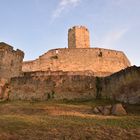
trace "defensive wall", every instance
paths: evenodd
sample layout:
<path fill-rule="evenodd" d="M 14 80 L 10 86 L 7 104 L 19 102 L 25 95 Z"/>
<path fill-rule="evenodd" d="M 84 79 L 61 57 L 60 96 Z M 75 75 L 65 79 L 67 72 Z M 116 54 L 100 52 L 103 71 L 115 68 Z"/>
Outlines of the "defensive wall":
<path fill-rule="evenodd" d="M 12 78 L 11 81 L 9 89 L 10 90 L 9 95 L 9 99 L 12 100 L 29 100 L 33 101 L 35 100 L 46 101 L 50 99 L 56 99 L 54 100 L 63 99 L 86 99 L 99 98 L 110 99 L 132 104 L 140 104 L 140 67 L 137 67 L 133 66 L 107 77 L 98 77 L 86 75 L 73 75 L 73 73 L 69 73 L 53 72 L 52 74 L 47 72 L 28 72 L 19 77 Z"/>
<path fill-rule="evenodd" d="M 133 104 L 140 104 L 140 67 L 133 66 L 126 69 L 125 69 L 113 74 L 113 75 L 103 78 L 100 80 L 98 80 L 98 84 L 102 85 L 100 86 L 99 87 L 99 94 L 101 94 L 101 97 L 104 98 L 111 99 L 126 103 Z"/>
<path fill-rule="evenodd" d="M 76 98 L 83 99 L 90 99 L 95 98 L 96 92 L 95 83 L 94 85 L 96 77 L 92 76 L 76 75 L 65 73 L 58 75 L 58 73 L 56 74 L 49 74 L 45 72 L 30 72 L 28 73 L 24 73 L 24 76 L 12 78 L 11 81 L 10 86 L 9 99 L 12 100 L 33 100 L 46 101 L 50 99 L 57 99 L 55 100 L 62 99 L 78 99 Z"/>
<path fill-rule="evenodd" d="M 130 62 L 129 61 L 123 52 L 106 49 L 98 48 L 80 48 L 70 49 L 64 48 L 66 49 L 54 49 L 49 51 L 41 56 L 37 59 L 36 60 L 23 62 L 22 70 L 25 72 L 36 71 L 49 71 L 47 70 L 56 71 L 81 71 L 91 71 L 96 76 L 106 76 L 126 68 L 130 66 Z"/>

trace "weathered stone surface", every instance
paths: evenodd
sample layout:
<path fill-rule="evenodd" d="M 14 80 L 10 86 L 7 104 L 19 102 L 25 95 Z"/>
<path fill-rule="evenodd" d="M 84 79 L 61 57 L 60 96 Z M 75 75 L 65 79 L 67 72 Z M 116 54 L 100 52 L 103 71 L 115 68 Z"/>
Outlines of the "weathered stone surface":
<path fill-rule="evenodd" d="M 111 104 L 108 108 L 108 106 L 100 106 L 94 107 L 93 112 L 93 113 L 103 115 L 110 115 L 111 113 L 111 106 L 112 108 Z"/>
<path fill-rule="evenodd" d="M 92 76 L 93 75 L 89 73 L 73 72 L 61 72 L 63 71 L 53 72 L 50 71 L 46 72 L 33 72 L 25 73 L 20 77 L 16 78 L 12 78 L 11 83 L 10 85 L 11 89 L 10 99 L 22 99 L 27 100 L 25 99 L 31 100 L 33 97 L 37 100 L 47 100 L 49 96 L 50 98 L 53 90 L 55 92 L 54 99 L 69 99 L 82 98 L 88 99 L 100 97 L 101 98 L 106 98 L 114 100 L 118 100 L 122 102 L 127 103 L 140 103 L 139 95 L 140 88 L 139 84 L 140 76 L 140 68 L 131 67 L 133 68 L 129 68 L 123 72 L 120 72 L 116 74 L 106 78 L 99 78 Z M 124 97 L 120 100 L 120 96 L 122 97 L 122 94 Z M 110 109 L 110 105 L 105 108 Z M 104 110 L 101 106 L 102 109 L 99 108 L 99 110 Z M 97 94 L 102 94 L 98 97 Z M 124 91 L 127 89 L 127 92 Z M 133 81 L 137 81 L 136 83 Z M 134 101 L 132 102 L 132 98 Z"/>
<path fill-rule="evenodd" d="M 14 48 L 13 47 L 5 43 L 1 42 L 0 43 L 0 76 L 1 78 L 10 79 L 12 77 L 19 76 L 21 74 L 22 70 L 22 63 L 24 55 L 24 53 L 20 50 L 17 49 L 16 51 L 12 49 Z"/>
<path fill-rule="evenodd" d="M 112 106 L 113 105 L 109 105 L 105 106 L 105 108 L 111 110 Z"/>
<path fill-rule="evenodd" d="M 9 98 L 8 94 L 9 96 L 9 89 L 8 85 L 9 81 L 8 79 L 0 78 L 0 100 L 6 100 Z"/>
<path fill-rule="evenodd" d="M 94 106 L 93 113 L 98 114 L 100 114 L 101 113 L 96 106 L 95 108 Z"/>
<path fill-rule="evenodd" d="M 113 106 L 109 105 L 111 106 L 98 106 L 93 108 L 93 113 L 98 114 L 106 115 L 110 115 L 111 113 L 111 107 Z"/>
<path fill-rule="evenodd" d="M 105 106 L 102 112 L 103 115 L 110 115 L 111 111 L 110 113 L 110 109 L 109 109 Z"/>
<path fill-rule="evenodd" d="M 123 107 L 122 104 L 116 104 L 112 106 L 112 109 L 111 114 L 119 116 L 120 115 L 126 115 L 127 113 Z"/>
<path fill-rule="evenodd" d="M 126 115 L 127 114 L 125 110 L 122 105 L 123 104 L 115 104 L 115 105 L 101 106 L 94 107 L 93 112 L 93 113 L 103 115 L 118 115 L 116 116 L 122 115 Z"/>
<path fill-rule="evenodd" d="M 83 26 L 74 26 L 74 27 L 69 29 L 68 34 L 68 48 L 71 48 L 69 49 L 74 48 L 89 48 L 90 46 L 89 32 L 87 28 Z"/>
<path fill-rule="evenodd" d="M 10 92 L 9 84 L 5 84 L 4 89 L 4 94 L 2 98 L 2 100 L 9 100 L 9 90 Z"/>
<path fill-rule="evenodd" d="M 102 78 L 101 83 L 102 84 L 101 89 L 102 89 L 101 94 L 103 98 L 107 98 L 115 100 L 126 103 L 133 104 L 140 104 L 140 67 L 133 66 L 126 69 L 112 75 L 108 77 Z"/>
<path fill-rule="evenodd" d="M 37 59 L 33 61 L 29 61 L 23 63 L 22 69 L 24 72 L 39 71 L 65 71 L 63 72 L 72 71 L 74 72 L 79 71 L 90 71 L 92 72 L 94 76 L 106 76 L 119 71 L 130 66 L 130 63 L 126 56 L 125 56 L 123 52 L 110 50 L 106 49 L 96 48 L 88 48 L 82 49 L 84 48 L 79 48 L 77 49 L 56 49 L 48 51 L 48 52 L 41 56 Z M 102 53 L 102 56 L 99 56 L 100 53 Z"/>
<path fill-rule="evenodd" d="M 104 108 L 103 106 L 98 106 L 97 108 L 102 114 L 102 112 Z"/>
<path fill-rule="evenodd" d="M 15 78 L 17 77 L 11 79 L 10 88 L 9 99 L 12 100 L 20 99 L 21 100 L 47 100 L 51 98 L 56 99 L 91 99 L 96 97 L 96 87 L 95 82 L 96 78 L 94 76 L 66 75 L 67 74 L 61 75 L 47 75 L 47 73 L 45 77 L 45 71 L 44 73 L 43 71 L 41 76 L 41 72 L 36 72 L 32 73 L 26 73 L 22 75 L 24 76 L 19 77 Z"/>

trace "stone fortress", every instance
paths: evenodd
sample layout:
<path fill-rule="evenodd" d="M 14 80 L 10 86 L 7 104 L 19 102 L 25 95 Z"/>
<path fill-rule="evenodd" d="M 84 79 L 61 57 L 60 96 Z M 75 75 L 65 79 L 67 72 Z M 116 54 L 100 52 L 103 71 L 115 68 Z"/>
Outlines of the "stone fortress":
<path fill-rule="evenodd" d="M 91 73 L 96 76 L 106 76 L 126 68 L 130 66 L 130 62 L 129 61 L 123 52 L 119 51 L 112 50 L 99 48 L 90 48 L 90 43 L 89 32 L 87 28 L 83 26 L 73 26 L 75 27 L 69 29 L 68 34 L 68 48 L 62 48 L 50 50 L 46 53 L 41 56 L 37 59 L 32 61 L 27 61 L 23 63 L 22 69 L 24 72 L 37 71 L 62 71 L 67 72 L 65 71 L 81 72 L 85 71 L 85 73 Z"/>
<path fill-rule="evenodd" d="M 54 49 L 49 51 L 41 56 L 37 60 L 23 62 L 24 54 L 21 50 L 13 50 L 13 47 L 5 43 L 1 42 L 0 45 L 0 100 L 35 100 L 46 101 L 50 99 L 82 99 L 103 98 L 116 100 L 127 103 L 136 104 L 140 103 L 140 67 L 132 67 L 124 52 L 112 50 L 100 48 L 90 48 L 89 32 L 87 28 L 82 26 L 76 26 L 68 30 L 68 48 Z"/>

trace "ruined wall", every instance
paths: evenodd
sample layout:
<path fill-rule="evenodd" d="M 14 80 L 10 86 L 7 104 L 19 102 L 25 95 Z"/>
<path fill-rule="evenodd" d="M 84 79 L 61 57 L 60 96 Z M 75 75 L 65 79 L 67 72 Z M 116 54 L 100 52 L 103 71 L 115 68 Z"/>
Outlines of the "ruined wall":
<path fill-rule="evenodd" d="M 69 72 L 49 72 L 32 72 L 24 73 L 22 76 L 13 78 L 11 80 L 9 88 L 10 92 L 9 93 L 9 99 L 12 100 L 38 100 L 59 99 L 84 99 L 101 98 L 110 99 L 132 104 L 140 104 L 140 67 L 130 67 L 126 69 L 107 77 L 95 77 L 91 75 L 82 75 L 84 74 L 79 72 L 79 74 L 75 75 L 75 73 Z"/>
<path fill-rule="evenodd" d="M 112 75 L 108 77 L 104 78 L 98 83 L 102 85 L 100 87 L 101 89 L 101 94 L 102 98 L 106 98 L 115 99 L 115 100 L 127 103 L 134 104 L 140 104 L 140 67 L 136 67 L 135 66 L 128 68 Z"/>
<path fill-rule="evenodd" d="M 31 61 L 26 61 L 22 63 L 22 71 L 25 72 L 36 71 L 40 71 L 41 70 L 40 65 L 40 60 L 38 59 Z M 46 65 L 47 65 L 47 64 L 46 63 Z"/>
<path fill-rule="evenodd" d="M 87 28 L 83 26 L 74 26 L 74 27 L 69 29 L 68 32 L 68 46 L 69 50 L 71 48 L 90 48 L 90 45 L 89 32 Z"/>
<path fill-rule="evenodd" d="M 5 43 L 1 42 L 0 45 L 0 77 L 7 79 L 11 78 L 12 77 L 19 76 L 21 74 L 22 70 L 22 65 L 24 54 L 22 51 L 17 49 L 16 51 L 12 49 L 14 48 L 13 47 Z"/>
<path fill-rule="evenodd" d="M 118 71 L 125 68 L 130 66 L 130 62 L 129 61 L 123 52 L 110 50 L 106 49 L 96 48 L 91 48 L 87 49 L 83 48 L 79 49 L 81 48 L 77 49 L 56 49 L 48 51 L 48 52 L 41 56 L 36 60 L 28 62 L 28 61 L 23 63 L 23 65 L 22 69 L 24 72 L 33 71 L 49 71 L 47 70 L 56 71 L 90 71 L 94 72 L 94 75 L 97 76 L 104 76 L 109 75 Z"/>
<path fill-rule="evenodd" d="M 0 101 L 3 100 L 7 100 L 8 99 L 8 95 L 9 89 L 8 87 L 9 79 L 1 78 L 0 76 Z"/>
<path fill-rule="evenodd" d="M 84 99 L 88 99 L 95 98 L 96 94 L 95 81 L 96 78 L 91 76 L 71 75 L 70 73 L 68 74 L 62 74 L 58 75 L 58 73 L 49 75 L 45 72 L 36 72 L 32 73 L 24 73 L 24 75 L 22 77 L 14 78 L 11 79 L 10 88 L 9 99 L 12 100 L 39 100 L 58 99 L 78 99 L 76 98 Z"/>

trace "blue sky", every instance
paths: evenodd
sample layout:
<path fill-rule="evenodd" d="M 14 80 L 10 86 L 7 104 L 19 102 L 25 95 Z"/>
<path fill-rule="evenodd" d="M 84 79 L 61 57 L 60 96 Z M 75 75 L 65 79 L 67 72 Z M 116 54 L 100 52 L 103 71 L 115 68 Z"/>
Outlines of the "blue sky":
<path fill-rule="evenodd" d="M 0 0 L 0 42 L 5 42 L 12 45 L 15 49 L 18 48 L 25 52 L 25 60 L 31 60 L 36 58 L 46 52 L 50 49 L 57 48 L 62 48 L 67 47 L 67 32 L 69 28 L 75 25 L 83 25 L 87 26 L 90 32 L 91 47 L 99 47 L 118 50 L 124 51 L 133 65 L 137 65 L 140 66 L 140 58 L 139 60 L 140 52 L 140 0 Z"/>

